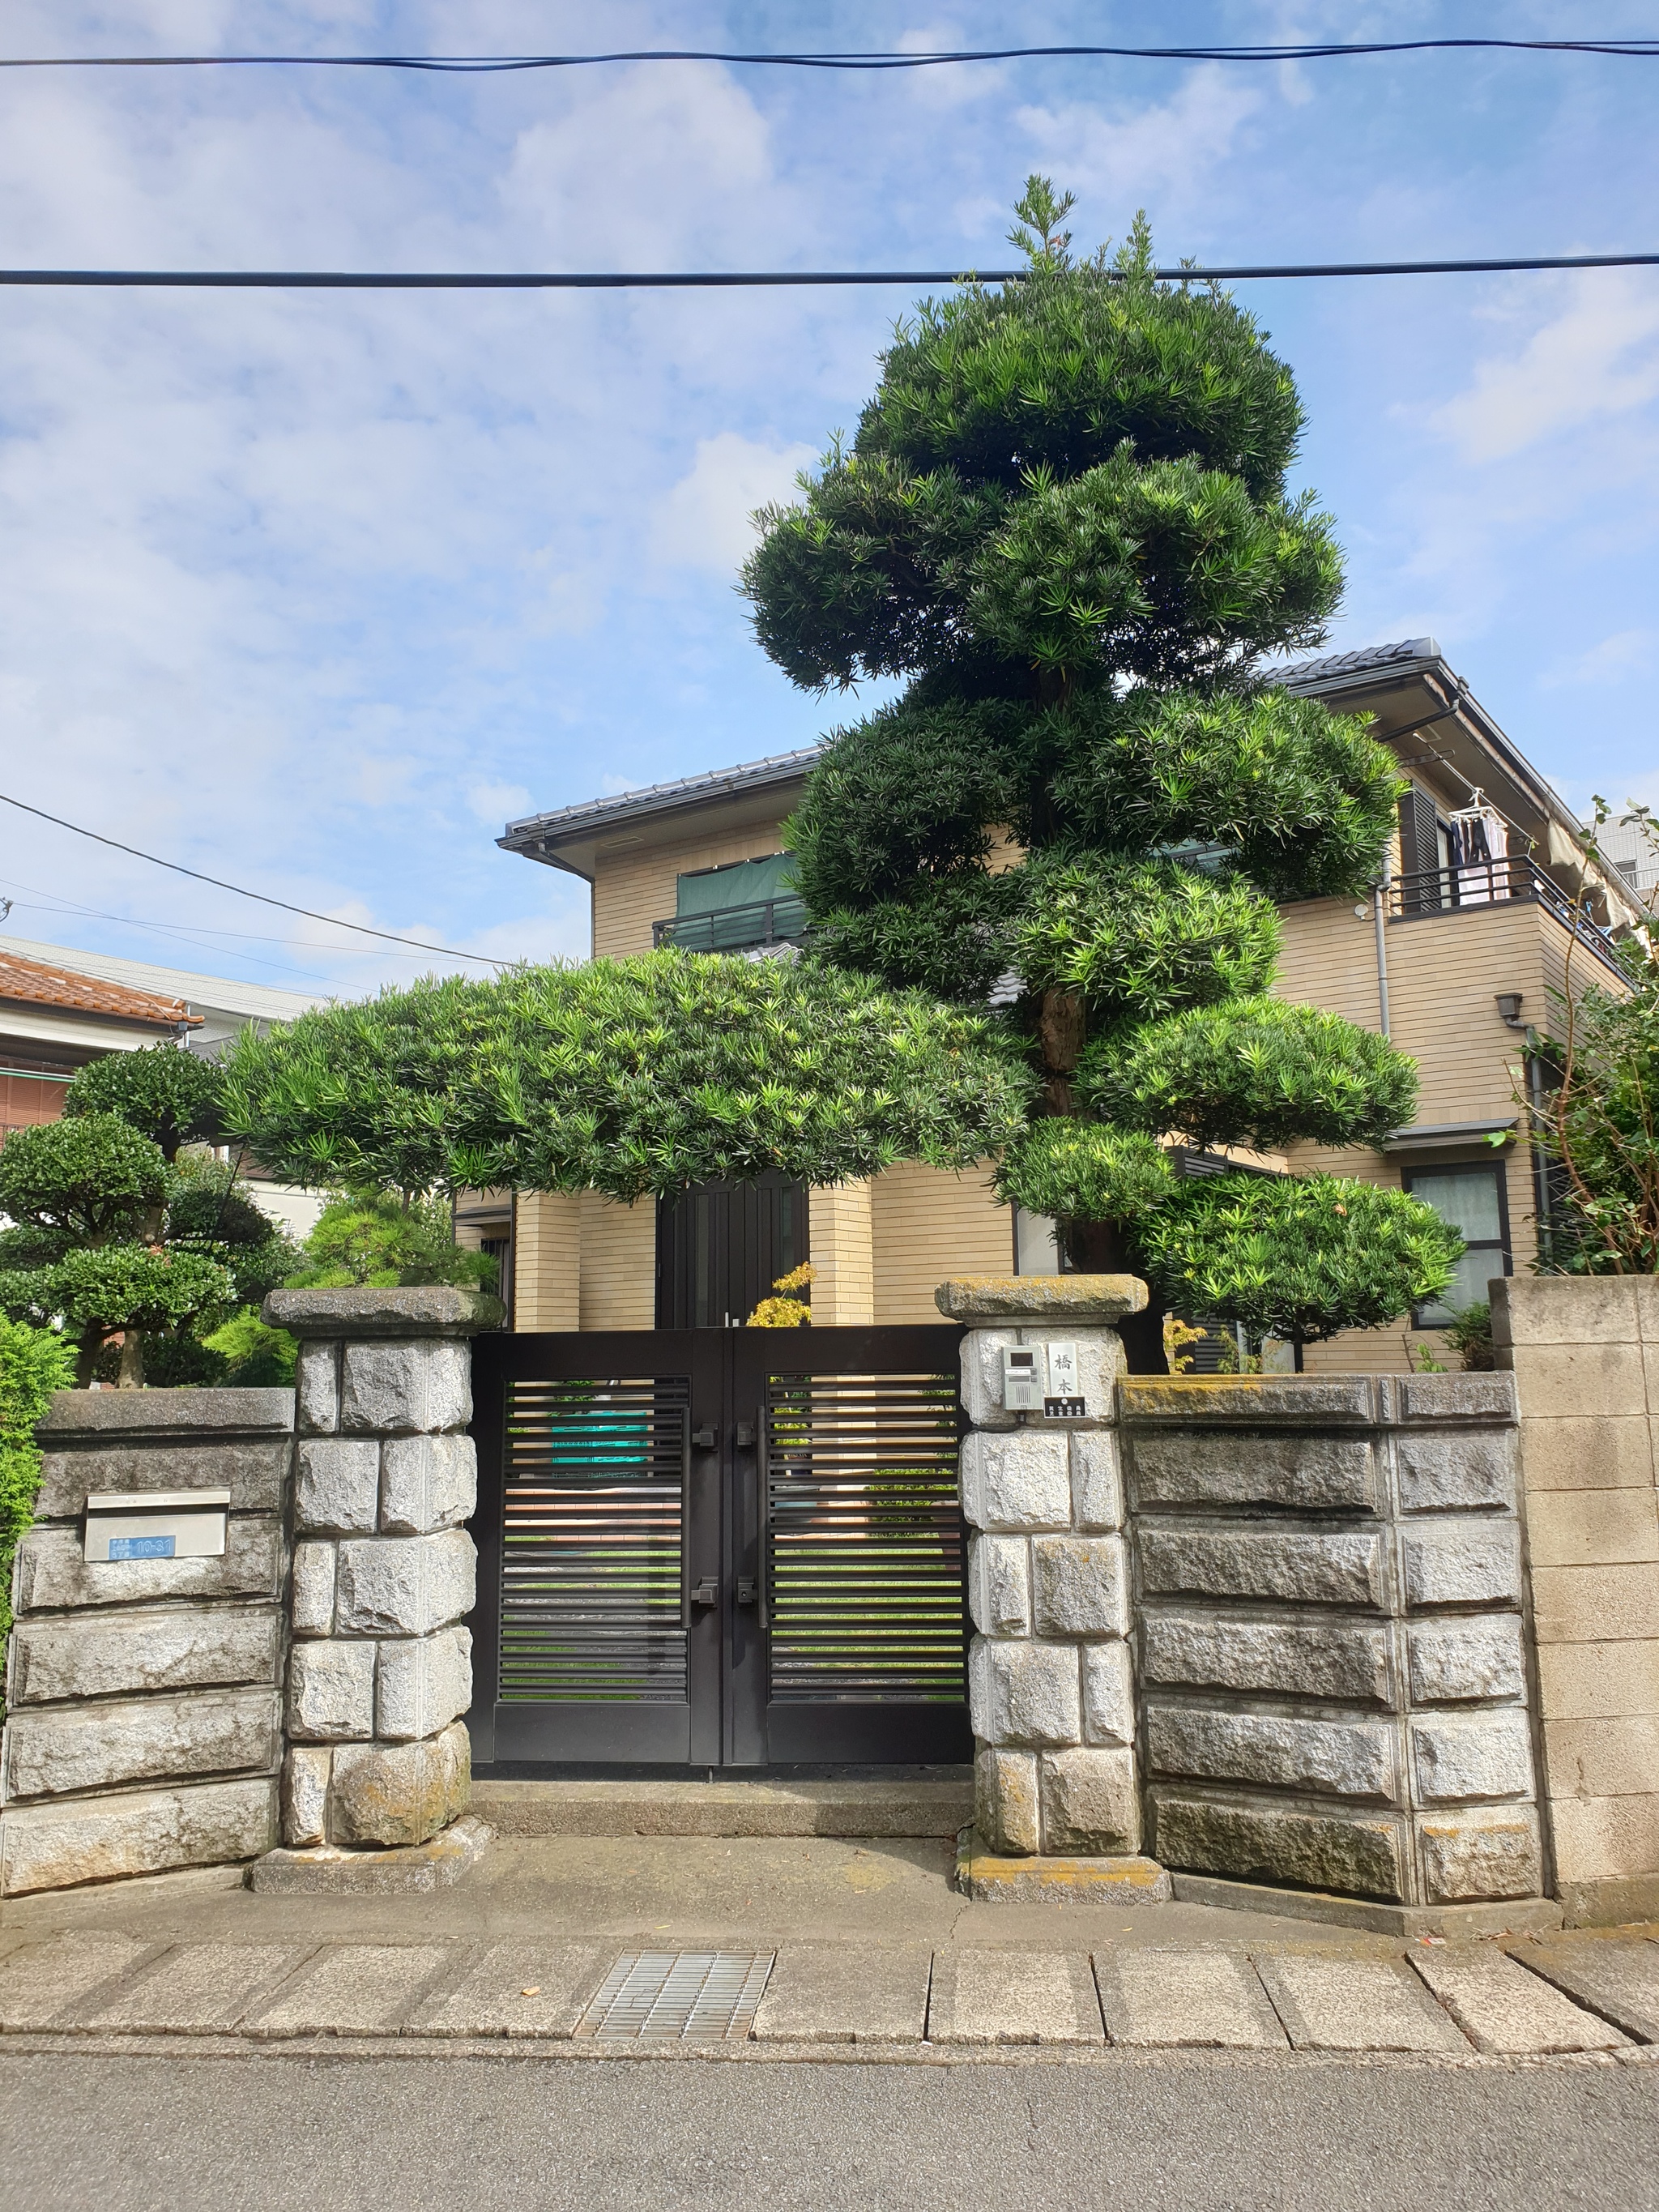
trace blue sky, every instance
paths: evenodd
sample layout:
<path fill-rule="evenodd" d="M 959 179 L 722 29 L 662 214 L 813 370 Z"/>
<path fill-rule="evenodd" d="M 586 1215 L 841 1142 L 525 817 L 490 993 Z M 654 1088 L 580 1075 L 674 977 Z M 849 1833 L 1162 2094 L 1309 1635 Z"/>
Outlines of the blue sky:
<path fill-rule="evenodd" d="M 855 419 L 901 295 L 878 291 L 609 297 L 7 293 L 0 323 L 0 789 L 118 837 L 331 915 L 501 957 L 584 951 L 584 889 L 494 848 L 505 817 L 805 744 L 848 709 L 794 693 L 754 647 L 732 583 L 751 509 Z M 1445 54 L 1270 67 L 1054 61 L 868 78 L 667 64 L 470 80 L 338 72 L 12 73 L 0 79 L 0 258 L 15 264 L 383 267 L 969 266 L 1005 264 L 1007 207 L 1032 167 L 1076 191 L 1078 245 L 1119 235 L 1144 205 L 1163 259 L 1340 259 L 1659 248 L 1659 62 Z M 1241 286 L 1296 371 L 1310 417 L 1300 472 L 1336 514 L 1350 566 L 1334 647 L 1432 632 L 1493 714 L 1571 799 L 1659 796 L 1650 705 L 1659 660 L 1659 271 Z M 893 0 L 279 4 L 279 0 L 8 0 L 3 52 L 556 51 L 655 45 L 778 47 L 1654 31 L 1650 7 L 1563 5 L 893 4 Z M 0 878 L 15 933 L 303 988 L 356 993 L 434 964 L 210 891 L 0 808 Z"/>

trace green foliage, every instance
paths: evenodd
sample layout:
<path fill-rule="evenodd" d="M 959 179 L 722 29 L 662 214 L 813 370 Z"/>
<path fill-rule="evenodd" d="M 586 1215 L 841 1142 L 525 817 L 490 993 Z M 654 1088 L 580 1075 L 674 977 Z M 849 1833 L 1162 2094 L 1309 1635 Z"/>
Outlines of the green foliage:
<path fill-rule="evenodd" d="M 1268 1336 L 1300 1343 L 1322 1340 L 1345 1328 L 1381 1327 L 1446 1287 L 1463 1242 L 1430 1207 L 1397 1191 L 1330 1176 L 1279 1177 L 1229 1173 L 1178 1183 L 1173 1202 L 1143 1218 L 1138 1228 L 1139 1244 L 1158 1292 L 1176 1310 L 1238 1323 L 1255 1346 Z"/>
<path fill-rule="evenodd" d="M 247 1387 L 290 1387 L 297 1370 L 298 1341 L 286 1332 L 265 1324 L 255 1306 L 244 1306 L 203 1340 L 200 1347 L 222 1362 L 223 1378 L 227 1382 Z"/>
<path fill-rule="evenodd" d="M 1632 988 L 1622 998 L 1597 986 L 1585 990 L 1572 1005 L 1558 994 L 1554 1009 L 1562 1080 L 1547 1103 L 1536 1132 L 1546 1152 L 1561 1164 L 1569 1200 L 1553 1224 L 1549 1264 L 1556 1273 L 1659 1273 L 1659 957 L 1638 943 L 1626 948 Z"/>
<path fill-rule="evenodd" d="M 859 1179 L 904 1158 L 956 1168 L 996 1151 L 1019 1124 L 1032 1084 L 1017 1047 L 994 1023 L 811 963 L 662 952 L 572 969 L 523 969 L 492 981 L 428 981 L 357 1006 L 315 1009 L 262 1041 L 245 1034 L 228 1060 L 227 1117 L 270 1167 L 295 1181 L 416 1193 L 505 1186 L 530 1189 L 598 1189 L 625 1203 L 711 1179 L 749 1179 L 774 1168 L 818 1185 Z"/>
<path fill-rule="evenodd" d="M 1444 1331 L 1451 1345 L 1460 1353 L 1462 1368 L 1467 1371 L 1495 1370 L 1497 1360 L 1489 1302 L 1475 1301 L 1457 1311 Z"/>
<path fill-rule="evenodd" d="M 0 1316 L 0 1705 L 3 1701 L 5 1649 L 11 1622 L 9 1598 L 13 1559 L 18 1540 L 29 1525 L 40 1476 L 41 1454 L 34 1440 L 34 1429 L 47 1408 L 53 1390 L 69 1386 L 73 1379 L 72 1362 L 61 1338 L 52 1333 Z"/>
<path fill-rule="evenodd" d="M 1006 1152 L 996 1170 L 994 1185 L 999 1199 L 1054 1218 L 1064 1225 L 1106 1221 L 1138 1224 L 1170 1202 L 1178 1186 L 1163 1148 L 1150 1135 L 1073 1116 L 1035 1120 Z"/>
<path fill-rule="evenodd" d="M 1260 992 L 1271 979 L 1281 937 L 1273 904 L 1246 883 L 1166 861 L 1123 862 L 1091 854 L 1054 854 L 1029 864 L 1028 893 L 1014 935 L 1014 960 L 1029 989 L 1076 992 L 1099 1018 L 1146 1020 L 1241 994 Z"/>
<path fill-rule="evenodd" d="M 1086 1049 L 1079 1069 L 1079 1093 L 1087 1106 L 1109 1121 L 1158 1133 L 1174 1129 L 1200 1148 L 1241 1144 L 1268 1151 L 1301 1136 L 1329 1146 L 1380 1143 L 1391 1129 L 1410 1123 L 1418 1092 L 1414 1068 L 1381 1038 L 1327 1012 L 1263 996 L 1228 1000 L 1099 1039 Z"/>
<path fill-rule="evenodd" d="M 166 1159 L 173 1163 L 183 1144 L 217 1138 L 221 1133 L 218 1110 L 221 1076 L 218 1066 L 177 1045 L 158 1043 L 144 1050 L 112 1053 L 82 1068 L 70 1083 L 64 1104 L 64 1117 L 71 1120 L 91 1114 L 113 1114 L 161 1147 Z"/>
<path fill-rule="evenodd" d="M 994 996 L 1042 1071 L 1044 1113 L 1006 1152 L 1004 1193 L 1080 1231 L 1102 1223 L 1142 1241 L 1158 1223 L 1208 1222 L 1250 1238 L 1249 1209 L 1277 1206 L 1329 1249 L 1301 1254 L 1297 1334 L 1399 1312 L 1400 1266 L 1364 1296 L 1348 1232 L 1323 1183 L 1242 1197 L 1230 1215 L 1213 1191 L 1193 1213 L 1153 1140 L 1183 1133 L 1200 1143 L 1368 1142 L 1408 1117 L 1414 1074 L 1385 1042 L 1341 1021 L 1268 1000 L 1279 942 L 1276 901 L 1359 894 L 1373 881 L 1391 832 L 1400 778 L 1363 721 L 1273 688 L 1257 670 L 1264 653 L 1317 643 L 1342 587 L 1332 520 L 1287 480 L 1303 420 L 1292 380 L 1250 316 L 1212 288 L 1158 281 L 1144 220 L 1115 258 L 1074 262 L 1063 224 L 1071 198 L 1033 176 L 1015 212 L 1028 272 L 996 293 L 971 283 L 899 329 L 850 447 L 836 442 L 795 505 L 767 509 L 744 579 L 761 645 L 798 684 L 819 690 L 892 676 L 912 679 L 903 698 L 830 741 L 788 830 L 814 932 L 811 957 L 974 1005 Z M 1193 1265 L 1209 1276 L 1220 1263 L 1206 1247 Z"/>
<path fill-rule="evenodd" d="M 446 1285 L 494 1290 L 499 1268 L 493 1256 L 459 1247 L 454 1243 L 450 1206 L 440 1200 L 404 1201 L 385 1192 L 337 1196 L 326 1205 L 305 1244 L 301 1266 L 286 1279 L 295 1286 L 400 1285 Z"/>
<path fill-rule="evenodd" d="M 1121 699 L 1098 691 L 1083 696 L 1061 716 L 1044 750 L 1060 759 L 1047 794 L 1053 817 L 1103 850 L 1125 852 L 1191 843 L 1225 850 L 1258 887 L 1276 900 L 1354 895 L 1368 886 L 1391 829 L 1401 783 L 1390 753 L 1367 735 L 1362 718 L 1336 714 L 1318 702 L 1273 689 L 1249 693 L 1155 690 L 1139 686 Z"/>
<path fill-rule="evenodd" d="M 150 1212 L 164 1204 L 168 1187 L 167 1164 L 159 1146 L 113 1113 L 88 1110 L 81 1116 L 15 1132 L 0 1150 L 0 1209 L 19 1227 L 43 1231 L 78 1244 L 97 1245 L 136 1232 Z"/>
<path fill-rule="evenodd" d="M 222 1311 L 234 1301 L 234 1282 L 228 1269 L 208 1255 L 181 1249 L 153 1251 L 142 1243 L 126 1243 L 71 1250 L 45 1272 L 44 1301 L 80 1328 L 106 1334 L 114 1329 L 161 1330 Z"/>

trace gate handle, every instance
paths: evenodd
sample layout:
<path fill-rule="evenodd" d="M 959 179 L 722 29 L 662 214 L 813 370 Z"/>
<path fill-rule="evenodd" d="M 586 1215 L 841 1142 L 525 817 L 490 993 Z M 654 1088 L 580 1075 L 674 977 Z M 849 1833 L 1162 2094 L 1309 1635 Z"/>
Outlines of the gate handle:
<path fill-rule="evenodd" d="M 690 1595 L 691 1605 L 698 1607 L 711 1607 L 717 1606 L 720 1601 L 720 1591 L 717 1577 L 705 1577 L 692 1586 Z"/>

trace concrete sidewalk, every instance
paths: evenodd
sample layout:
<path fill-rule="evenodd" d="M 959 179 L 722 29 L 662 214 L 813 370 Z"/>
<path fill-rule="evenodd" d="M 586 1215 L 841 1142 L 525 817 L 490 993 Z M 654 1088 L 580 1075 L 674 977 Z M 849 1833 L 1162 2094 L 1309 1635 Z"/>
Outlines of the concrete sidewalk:
<path fill-rule="evenodd" d="M 599 2056 L 851 2057 L 944 2063 L 969 2057 L 1109 2058 L 1114 2051 L 1206 2049 L 1260 2054 L 1407 2052 L 1459 2061 L 1574 2053 L 1581 2063 L 1641 2063 L 1659 2033 L 1659 1929 L 1454 1943 L 1392 1938 L 1189 1905 L 1109 1908 L 973 1904 L 951 1889 L 951 1847 L 926 1839 L 500 1837 L 480 1865 L 452 1890 L 400 1899 L 269 1897 L 249 1893 L 233 1868 L 7 1901 L 0 1909 L 0 2027 L 9 2046 L 217 2048 L 326 2047 Z"/>

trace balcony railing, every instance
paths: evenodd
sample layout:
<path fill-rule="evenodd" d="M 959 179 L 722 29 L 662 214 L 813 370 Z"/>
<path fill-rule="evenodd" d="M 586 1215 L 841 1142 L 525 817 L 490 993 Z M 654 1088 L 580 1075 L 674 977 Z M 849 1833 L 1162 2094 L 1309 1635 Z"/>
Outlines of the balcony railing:
<path fill-rule="evenodd" d="M 734 951 L 805 941 L 808 927 L 806 908 L 798 895 L 786 895 L 769 900 L 655 921 L 652 930 L 653 948 L 668 945 L 695 951 Z"/>
<path fill-rule="evenodd" d="M 1610 939 L 1535 862 L 1526 857 L 1503 857 L 1486 862 L 1394 877 L 1389 887 L 1388 905 L 1391 920 L 1411 920 L 1511 902 L 1535 903 L 1544 908 L 1585 947 L 1622 975 L 1624 971 Z"/>

